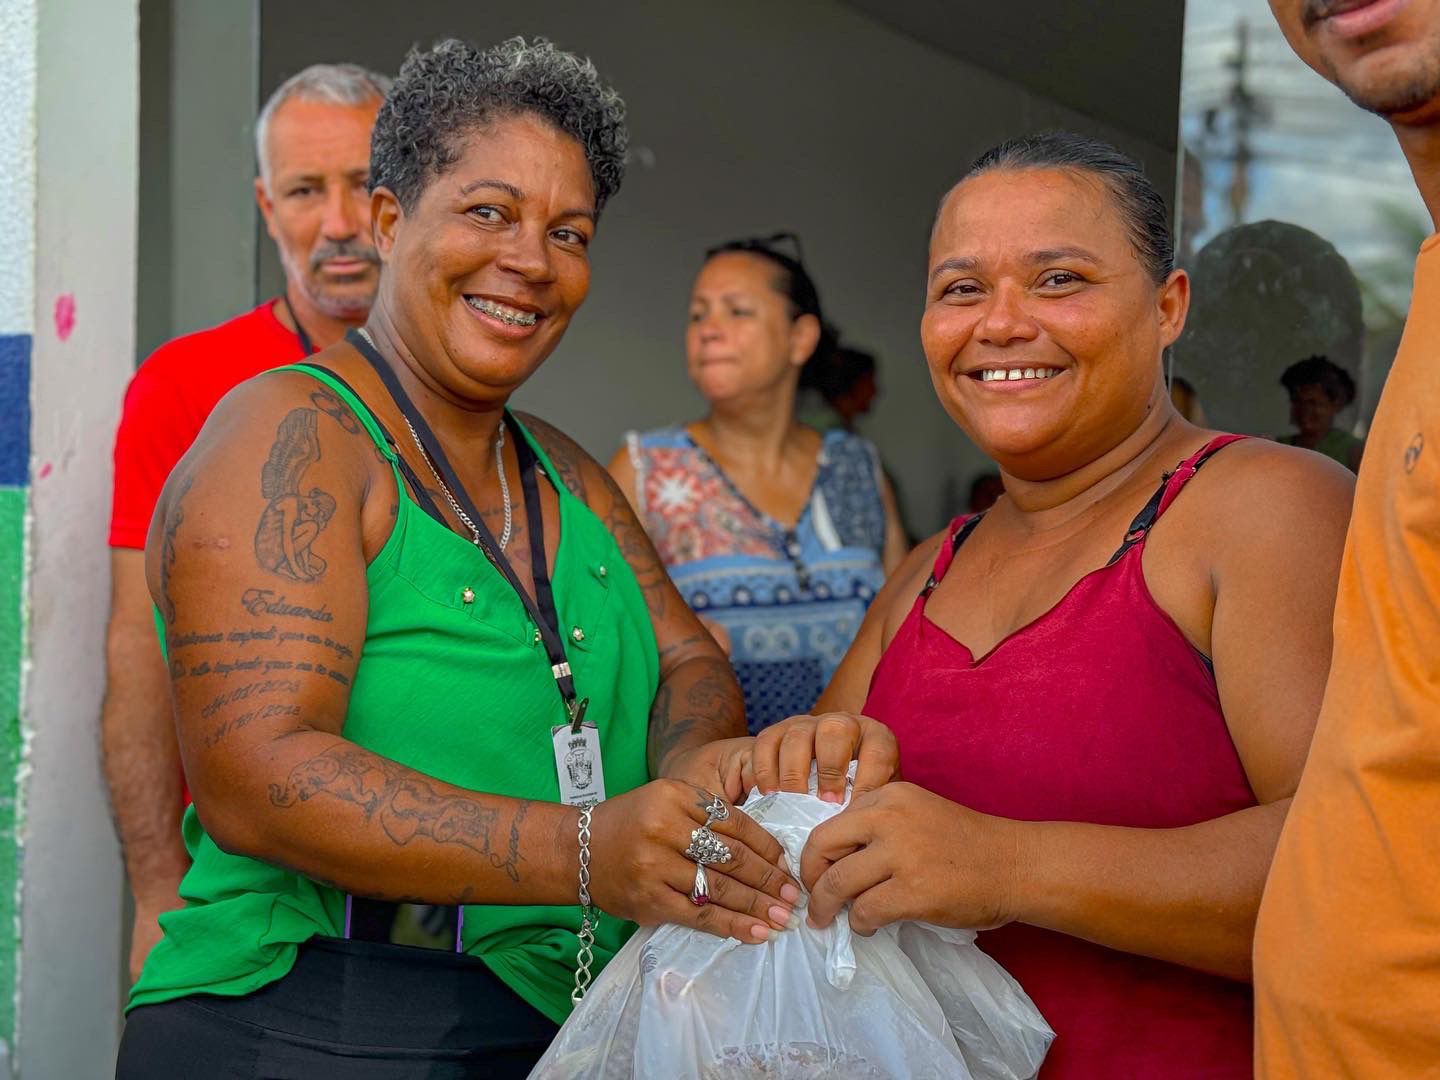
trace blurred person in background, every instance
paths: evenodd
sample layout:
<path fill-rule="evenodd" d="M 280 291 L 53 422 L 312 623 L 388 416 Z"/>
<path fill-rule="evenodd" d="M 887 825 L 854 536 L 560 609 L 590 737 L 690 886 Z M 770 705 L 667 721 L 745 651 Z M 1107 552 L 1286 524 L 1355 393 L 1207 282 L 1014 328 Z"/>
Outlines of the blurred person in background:
<path fill-rule="evenodd" d="M 1203 426 L 1208 422 L 1196 388 L 1187 380 L 1179 376 L 1173 376 L 1170 381 L 1170 394 L 1172 403 L 1180 416 L 1189 422 L 1198 426 Z"/>
<path fill-rule="evenodd" d="M 1298 429 L 1292 434 L 1279 436 L 1278 441 L 1320 453 L 1358 473 L 1365 441 L 1333 425 L 1337 414 L 1354 402 L 1356 391 L 1354 380 L 1347 371 L 1323 356 L 1315 355 L 1291 365 L 1282 375 L 1280 382 L 1289 394 L 1291 423 Z"/>
<path fill-rule="evenodd" d="M 801 370 L 797 414 L 802 422 L 823 432 L 836 427 L 854 434 L 859 419 L 870 412 L 879 393 L 875 355 L 863 350 L 837 343 L 827 354 L 819 351 Z"/>
<path fill-rule="evenodd" d="M 128 967 L 133 981 L 160 934 L 157 917 L 180 904 L 176 889 L 190 862 L 179 832 L 185 794 L 165 667 L 157 643 L 144 570 L 144 542 L 162 486 L 220 399 L 236 385 L 263 371 L 302 358 L 339 340 L 348 328 L 364 323 L 376 291 L 380 266 L 370 237 L 368 178 L 371 129 L 391 80 L 352 64 L 316 64 L 285 81 L 266 102 L 257 119 L 255 198 L 285 268 L 286 292 L 221 325 L 176 339 L 156 350 L 140 367 L 128 387 L 114 449 L 114 492 L 110 533 L 112 592 L 107 638 L 107 683 L 101 718 L 104 769 L 135 908 Z"/>
<path fill-rule="evenodd" d="M 1418 250 L 1408 322 L 1367 436 L 1341 572 L 1334 624 L 1334 658 L 1309 759 L 1276 853 L 1256 929 L 1257 1074 L 1264 1079 L 1435 1076 L 1440 1064 L 1440 629 L 1440 236 L 1431 235 Z M 1390 122 L 1433 223 L 1440 222 L 1440 0 L 1270 0 L 1280 27 L 1298 56 L 1361 107 Z"/>
<path fill-rule="evenodd" d="M 1184 267 L 1192 281 L 1192 307 L 1184 331 L 1167 355 L 1166 367 L 1172 374 L 1188 375 L 1205 388 L 1204 412 L 1196 423 L 1224 422 L 1225 428 L 1272 435 L 1278 426 L 1273 398 L 1255 388 L 1274 384 L 1294 359 L 1314 354 L 1358 359 L 1364 352 L 1365 327 L 1361 286 L 1349 263 L 1329 240 L 1301 226 L 1267 219 L 1229 228 L 1211 238 Z M 1201 404 L 1176 381 L 1171 388 L 1178 412 Z"/>
<path fill-rule="evenodd" d="M 871 443 L 838 427 L 822 434 L 795 417 L 797 391 L 807 364 L 822 363 L 836 344 L 825 322 L 817 290 L 798 253 L 798 241 L 788 234 L 723 244 L 708 251 L 691 296 L 686 346 L 688 373 L 709 406 L 702 419 L 627 437 L 609 469 L 631 501 L 684 599 L 726 647 L 745 695 L 748 728 L 752 733 L 791 715 L 809 712 L 855 634 L 888 572 L 903 559 L 908 546 L 878 454 Z M 794 255 L 779 250 L 784 239 L 796 244 Z"/>
<path fill-rule="evenodd" d="M 976 475 L 971 484 L 967 504 L 969 513 L 974 514 L 982 513 L 990 509 L 1004 493 L 1003 477 L 996 471 L 987 471 Z"/>

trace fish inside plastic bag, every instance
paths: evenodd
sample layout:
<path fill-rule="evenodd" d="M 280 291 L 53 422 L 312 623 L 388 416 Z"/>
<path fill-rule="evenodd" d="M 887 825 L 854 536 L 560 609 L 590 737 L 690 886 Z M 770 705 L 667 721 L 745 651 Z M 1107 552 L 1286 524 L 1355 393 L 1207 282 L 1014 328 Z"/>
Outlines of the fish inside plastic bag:
<path fill-rule="evenodd" d="M 761 1077 L 788 1080 L 892 1080 L 930 1078 L 1025 1080 L 1036 1075 L 1054 1034 L 1018 983 L 975 945 L 975 933 L 918 923 L 894 924 L 867 938 L 852 934 L 845 911 L 821 931 L 802 923 L 757 946 L 674 925 L 639 931 L 609 963 L 532 1072 L 530 1080 L 724 1080 Z M 809 794 L 752 792 L 743 809 L 778 839 L 797 879 L 801 852 L 812 829 L 843 808 L 817 799 L 813 768 Z"/>

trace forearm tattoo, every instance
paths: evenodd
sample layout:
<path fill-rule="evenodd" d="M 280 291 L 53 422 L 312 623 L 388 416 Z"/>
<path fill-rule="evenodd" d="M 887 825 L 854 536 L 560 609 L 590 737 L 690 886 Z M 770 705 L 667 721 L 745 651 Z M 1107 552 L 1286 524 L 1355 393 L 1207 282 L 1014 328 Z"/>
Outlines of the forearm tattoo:
<path fill-rule="evenodd" d="M 479 853 L 513 882 L 521 881 L 521 826 L 530 804 L 522 800 L 513 815 L 505 850 L 497 850 L 493 843 L 500 811 L 471 798 L 441 794 L 426 778 L 402 766 L 354 745 L 334 747 L 293 767 L 284 783 L 269 785 L 269 801 L 278 808 L 290 808 L 325 795 L 360 807 L 366 823 L 378 820 L 385 835 L 395 844 L 403 847 L 419 835 L 440 843 L 460 843 Z"/>
<path fill-rule="evenodd" d="M 658 688 L 650 716 L 648 744 L 648 759 L 652 775 L 656 775 L 668 757 L 676 751 L 744 733 L 744 704 L 728 662 L 718 658 L 699 657 L 680 665 Z"/>

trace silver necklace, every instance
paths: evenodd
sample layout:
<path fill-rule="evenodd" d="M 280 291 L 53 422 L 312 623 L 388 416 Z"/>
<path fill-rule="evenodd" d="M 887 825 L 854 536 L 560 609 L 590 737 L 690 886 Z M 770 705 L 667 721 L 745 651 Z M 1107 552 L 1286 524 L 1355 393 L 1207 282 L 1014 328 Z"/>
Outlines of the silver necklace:
<path fill-rule="evenodd" d="M 409 418 L 401 413 L 415 445 L 446 501 L 456 516 L 471 531 L 473 544 L 481 546 L 480 532 L 477 526 L 460 506 L 432 461 Z M 512 535 L 513 517 L 512 504 L 503 459 L 503 449 L 505 438 L 505 426 L 502 418 L 495 444 L 495 453 L 498 475 L 502 496 L 504 521 L 502 533 L 498 541 L 501 552 L 507 547 Z M 363 327 L 357 332 L 375 349 L 375 342 Z"/>

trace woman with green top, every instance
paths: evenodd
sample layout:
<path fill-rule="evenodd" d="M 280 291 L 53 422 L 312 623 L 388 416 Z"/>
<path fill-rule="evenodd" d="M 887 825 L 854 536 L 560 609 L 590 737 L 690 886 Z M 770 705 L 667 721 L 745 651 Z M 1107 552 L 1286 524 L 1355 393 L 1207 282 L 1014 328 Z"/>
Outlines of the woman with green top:
<path fill-rule="evenodd" d="M 1348 372 L 1325 357 L 1316 355 L 1293 364 L 1285 370 L 1280 381 L 1289 394 L 1291 405 L 1291 421 L 1298 429 L 1296 433 L 1279 437 L 1278 442 L 1316 451 L 1357 473 L 1364 446 L 1363 440 L 1333 425 L 1336 415 L 1355 400 L 1356 386 Z"/>
<path fill-rule="evenodd" d="M 676 593 L 623 496 L 594 461 L 554 427 L 508 412 L 505 402 L 553 351 L 589 288 L 588 248 L 599 212 L 620 183 L 626 140 L 621 101 L 584 59 L 517 38 L 481 52 L 452 40 L 408 59 L 376 123 L 372 146 L 373 230 L 385 271 L 367 327 L 313 359 L 246 382 L 224 400 L 169 481 L 151 529 L 146 565 L 172 676 L 179 742 L 194 803 L 183 824 L 193 865 L 131 997 L 119 1077 L 499 1077 L 524 1074 L 634 921 L 679 923 L 755 943 L 791 924 L 798 892 L 774 840 L 733 805 L 749 775 L 741 697 L 724 656 Z M 402 901 L 459 906 L 453 953 L 387 944 L 386 906 Z M 859 726 L 826 737 L 858 749 Z"/>

